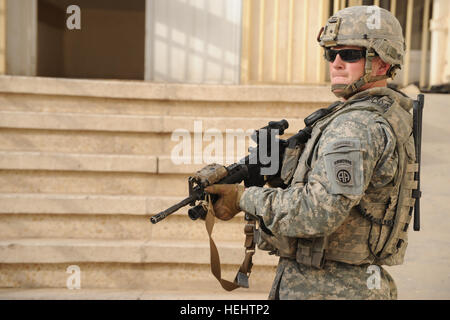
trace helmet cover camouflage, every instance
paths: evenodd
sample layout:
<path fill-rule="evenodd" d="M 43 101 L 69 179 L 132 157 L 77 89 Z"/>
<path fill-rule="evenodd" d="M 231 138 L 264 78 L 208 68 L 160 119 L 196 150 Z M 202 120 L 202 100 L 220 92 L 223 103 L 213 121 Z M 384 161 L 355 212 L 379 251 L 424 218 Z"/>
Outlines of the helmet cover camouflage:
<path fill-rule="evenodd" d="M 321 47 L 329 47 L 343 45 L 361 46 L 368 49 L 372 47 L 382 60 L 392 65 L 402 66 L 405 46 L 401 25 L 395 16 L 385 9 L 374 6 L 352 6 L 339 11 L 331 17 L 329 19 L 319 39 Z"/>

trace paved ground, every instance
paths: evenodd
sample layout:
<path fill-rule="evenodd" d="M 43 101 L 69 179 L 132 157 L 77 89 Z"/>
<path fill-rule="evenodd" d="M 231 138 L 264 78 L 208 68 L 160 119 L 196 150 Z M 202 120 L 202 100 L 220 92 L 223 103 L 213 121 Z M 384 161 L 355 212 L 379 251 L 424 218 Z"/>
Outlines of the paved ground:
<path fill-rule="evenodd" d="M 399 299 L 450 299 L 450 232 L 450 219 L 446 216 L 450 211 L 450 127 L 449 123 L 450 115 L 450 95 L 426 94 L 423 125 L 422 168 L 422 185 L 423 196 L 421 202 L 421 232 L 415 232 L 411 230 L 409 234 L 410 239 L 404 265 L 387 268 L 396 281 L 399 293 Z M 259 293 L 208 291 L 208 288 L 197 288 L 199 292 L 153 292 L 142 290 L 107 290 L 85 289 L 78 290 L 58 289 L 0 289 L 0 299 L 194 299 L 266 299 L 267 293 Z"/>

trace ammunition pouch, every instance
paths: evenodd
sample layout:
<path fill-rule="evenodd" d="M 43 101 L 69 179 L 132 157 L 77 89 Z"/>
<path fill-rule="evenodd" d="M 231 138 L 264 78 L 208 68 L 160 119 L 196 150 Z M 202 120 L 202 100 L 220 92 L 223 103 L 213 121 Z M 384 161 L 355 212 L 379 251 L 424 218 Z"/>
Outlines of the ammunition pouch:
<path fill-rule="evenodd" d="M 294 259 L 299 263 L 319 269 L 323 267 L 324 260 L 324 250 L 326 249 L 327 239 L 323 237 L 307 239 L 303 238 L 296 238 L 280 236 L 271 236 L 260 229 L 257 229 L 255 233 L 255 239 L 258 249 L 268 251 L 270 255 L 275 255 L 286 258 Z"/>
<path fill-rule="evenodd" d="M 282 257 L 291 258 L 295 258 L 296 254 L 296 246 L 297 238 L 282 237 L 276 236 L 275 235 L 271 236 L 266 233 L 260 229 L 255 230 L 255 241 L 257 246 L 259 250 L 269 251 L 269 254 L 274 255 L 272 254 Z"/>
<path fill-rule="evenodd" d="M 325 252 L 327 245 L 327 237 L 318 237 L 309 239 L 303 238 L 299 238 L 297 243 L 296 258 L 297 262 L 304 265 L 321 269 L 323 266 L 325 259 Z"/>

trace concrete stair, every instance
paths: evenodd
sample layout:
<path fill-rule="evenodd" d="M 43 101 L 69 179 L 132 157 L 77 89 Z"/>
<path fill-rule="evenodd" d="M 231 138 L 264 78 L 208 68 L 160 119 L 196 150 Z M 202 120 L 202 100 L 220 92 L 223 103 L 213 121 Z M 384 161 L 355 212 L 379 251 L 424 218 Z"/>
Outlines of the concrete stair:
<path fill-rule="evenodd" d="M 192 143 L 205 132 L 220 132 L 225 142 L 227 128 L 235 133 L 264 126 L 271 120 L 287 119 L 290 124 L 286 137 L 303 128 L 303 118 L 318 108 L 328 105 L 334 99 L 326 87 L 170 85 L 132 81 L 86 80 L 0 76 L 0 288 L 15 288 L 0 290 L 0 298 L 34 297 L 27 288 L 56 293 L 66 290 L 67 266 L 78 265 L 81 271 L 81 287 L 89 292 L 78 296 L 91 298 L 115 296 L 113 292 L 129 291 L 122 298 L 213 297 L 223 299 L 225 293 L 209 271 L 209 243 L 203 220 L 192 222 L 187 216 L 187 210 L 183 209 L 156 225 L 149 223 L 150 216 L 180 201 L 188 194 L 187 177 L 208 163 L 207 159 L 195 158 L 212 142 L 203 140 L 189 152 L 192 162 L 175 164 L 172 152 L 179 142 L 173 139 L 172 132 L 179 130 L 187 133 Z M 217 243 L 223 266 L 223 277 L 232 280 L 244 255 L 243 214 L 228 222 L 216 222 L 214 237 Z M 277 259 L 257 250 L 250 290 L 238 289 L 233 297 L 266 297 L 274 274 Z M 225 164 L 240 160 L 228 150 L 223 142 L 222 150 L 215 150 Z"/>
<path fill-rule="evenodd" d="M 0 240 L 0 252 L 4 263 L 69 263 L 73 262 L 128 263 L 180 263 L 203 264 L 209 263 L 209 244 L 199 240 L 152 240 L 98 239 L 42 238 L 27 238 L 23 239 Z M 243 252 L 241 257 L 237 253 L 241 245 L 236 242 L 217 241 L 217 245 L 221 250 L 221 258 L 229 263 L 238 265 L 242 262 Z M 254 260 L 257 265 L 271 265 L 274 261 L 267 255 L 255 255 Z M 65 248 L 70 248 L 71 252 L 70 256 L 65 255 Z"/>

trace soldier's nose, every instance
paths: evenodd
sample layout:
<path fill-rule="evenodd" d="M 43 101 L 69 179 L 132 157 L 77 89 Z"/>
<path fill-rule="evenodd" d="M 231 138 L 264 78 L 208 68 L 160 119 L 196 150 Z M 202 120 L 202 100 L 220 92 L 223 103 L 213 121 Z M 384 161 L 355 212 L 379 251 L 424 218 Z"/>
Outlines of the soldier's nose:
<path fill-rule="evenodd" d="M 341 58 L 339 54 L 338 54 L 333 62 L 331 63 L 333 68 L 336 69 L 343 69 L 344 67 L 344 62 Z"/>

